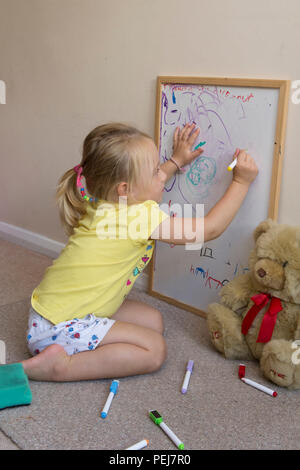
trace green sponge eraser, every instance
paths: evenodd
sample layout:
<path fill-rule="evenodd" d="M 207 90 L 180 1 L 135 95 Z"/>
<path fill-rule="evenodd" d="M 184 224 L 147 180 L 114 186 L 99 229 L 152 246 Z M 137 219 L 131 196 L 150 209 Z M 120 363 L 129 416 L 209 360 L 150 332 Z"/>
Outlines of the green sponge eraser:
<path fill-rule="evenodd" d="M 29 405 L 32 401 L 32 396 L 31 391 L 29 385 L 28 378 L 21 363 L 10 364 L 0 365 L 0 409 L 8 407 L 23 405 Z"/>

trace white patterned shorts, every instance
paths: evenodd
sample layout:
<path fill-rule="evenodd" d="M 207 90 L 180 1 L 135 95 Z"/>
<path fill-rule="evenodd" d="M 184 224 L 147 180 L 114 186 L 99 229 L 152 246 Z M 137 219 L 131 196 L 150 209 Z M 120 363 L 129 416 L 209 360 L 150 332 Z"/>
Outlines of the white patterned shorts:
<path fill-rule="evenodd" d="M 30 352 L 33 356 L 37 354 L 47 347 L 53 344 L 59 344 L 63 346 L 68 355 L 71 355 L 80 352 L 95 349 L 100 343 L 111 327 L 115 322 L 115 320 L 108 318 L 97 317 L 93 314 L 89 314 L 80 320 L 76 318 L 72 320 L 59 323 L 55 325 L 40 315 L 31 307 L 29 311 L 29 317 L 27 335 L 27 345 Z"/>

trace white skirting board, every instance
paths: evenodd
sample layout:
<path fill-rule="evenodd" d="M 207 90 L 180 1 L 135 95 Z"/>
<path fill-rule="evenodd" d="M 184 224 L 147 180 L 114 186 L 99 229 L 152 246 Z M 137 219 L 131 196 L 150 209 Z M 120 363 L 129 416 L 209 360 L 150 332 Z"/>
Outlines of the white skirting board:
<path fill-rule="evenodd" d="M 57 258 L 64 246 L 64 244 L 51 239 L 44 236 L 19 227 L 2 222 L 0 222 L 0 239 L 2 239 L 16 244 L 54 259 Z M 148 275 L 143 271 L 135 282 L 135 286 L 144 291 L 147 291 L 148 283 Z"/>

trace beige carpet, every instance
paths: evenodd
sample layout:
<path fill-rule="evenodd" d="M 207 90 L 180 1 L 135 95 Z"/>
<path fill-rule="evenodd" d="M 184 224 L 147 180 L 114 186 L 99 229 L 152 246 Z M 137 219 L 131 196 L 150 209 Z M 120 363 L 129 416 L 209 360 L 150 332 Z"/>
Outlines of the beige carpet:
<path fill-rule="evenodd" d="M 299 404 L 300 392 L 291 392 L 272 385 L 263 378 L 255 361 L 246 363 L 247 376 L 278 391 L 278 397 L 273 398 L 244 384 L 238 379 L 237 372 L 239 361 L 227 361 L 212 348 L 205 320 L 134 289 L 128 297 L 149 303 L 161 310 L 165 321 L 168 358 L 160 371 L 152 374 L 120 379 L 119 392 L 113 401 L 107 418 L 103 421 L 99 415 L 107 397 L 111 380 L 63 383 L 30 382 L 33 398 L 31 406 L 10 408 L 0 411 L 0 429 L 22 449 L 123 449 L 144 438 L 150 440 L 149 450 L 174 450 L 175 446 L 168 438 L 148 417 L 148 410 L 157 409 L 163 416 L 165 421 L 184 443 L 187 449 L 299 449 Z M 24 339 L 29 302 L 29 298 L 0 307 L 0 338 L 7 343 L 7 362 L 17 362 L 29 356 Z M 188 359 L 194 359 L 194 369 L 187 395 L 181 395 L 180 390 Z"/>

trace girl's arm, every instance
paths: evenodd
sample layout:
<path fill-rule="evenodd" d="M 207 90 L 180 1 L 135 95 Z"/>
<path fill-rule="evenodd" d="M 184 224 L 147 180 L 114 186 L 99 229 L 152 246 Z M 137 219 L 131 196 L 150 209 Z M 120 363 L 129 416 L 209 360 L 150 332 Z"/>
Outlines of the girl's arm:
<path fill-rule="evenodd" d="M 249 187 L 256 177 L 258 173 L 257 167 L 251 156 L 247 155 L 245 151 L 240 151 L 237 160 L 237 164 L 233 172 L 233 180 L 223 196 L 203 219 L 191 218 L 183 218 L 171 217 L 162 222 L 154 231 L 151 235 L 150 239 L 158 240 L 173 244 L 200 243 L 217 238 L 224 232 L 235 216 L 242 204 L 247 194 Z"/>
<path fill-rule="evenodd" d="M 160 164 L 160 168 L 166 175 L 167 182 L 175 173 L 176 173 L 178 169 L 175 163 L 170 160 L 168 160 L 166 161 L 161 166 Z M 180 168 L 183 166 L 181 162 L 179 160 L 177 156 L 177 158 L 172 157 L 176 162 Z"/>

